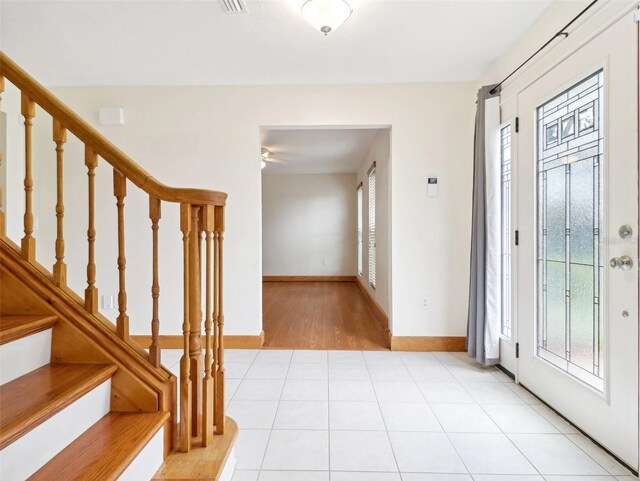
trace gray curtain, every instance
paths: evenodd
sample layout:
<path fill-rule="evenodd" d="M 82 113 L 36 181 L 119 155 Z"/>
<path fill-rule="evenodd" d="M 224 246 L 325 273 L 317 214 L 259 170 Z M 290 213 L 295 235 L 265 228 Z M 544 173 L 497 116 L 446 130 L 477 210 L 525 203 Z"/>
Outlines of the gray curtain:
<path fill-rule="evenodd" d="M 473 194 L 472 203 L 472 226 L 470 280 L 467 335 L 467 351 L 470 357 L 474 357 L 482 365 L 493 365 L 498 363 L 499 359 L 486 359 L 485 343 L 486 291 L 486 243 L 487 239 L 486 224 L 486 170 L 485 129 L 485 100 L 499 95 L 499 87 L 493 94 L 489 92 L 497 86 L 492 85 L 479 88 L 477 98 L 477 107 L 475 121 Z"/>

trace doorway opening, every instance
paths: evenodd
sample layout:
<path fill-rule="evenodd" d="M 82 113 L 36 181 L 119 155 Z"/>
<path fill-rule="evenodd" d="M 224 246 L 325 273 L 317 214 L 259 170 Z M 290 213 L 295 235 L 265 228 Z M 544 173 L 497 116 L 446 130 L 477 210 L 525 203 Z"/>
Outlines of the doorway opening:
<path fill-rule="evenodd" d="M 388 349 L 390 334 L 390 191 L 391 127 L 261 127 L 262 185 L 262 261 L 263 283 L 263 327 L 265 335 L 264 348 L 376 350 Z"/>

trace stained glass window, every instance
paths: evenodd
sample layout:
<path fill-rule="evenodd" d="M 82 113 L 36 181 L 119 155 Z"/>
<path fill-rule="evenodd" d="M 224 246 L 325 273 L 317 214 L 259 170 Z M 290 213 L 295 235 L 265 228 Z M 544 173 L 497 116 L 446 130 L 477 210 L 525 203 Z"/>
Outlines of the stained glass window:
<path fill-rule="evenodd" d="M 601 129 L 603 105 L 603 72 L 599 71 L 537 108 L 537 195 L 538 199 L 537 230 L 537 355 L 586 383 L 602 391 L 604 386 L 603 353 L 604 336 L 602 295 L 603 289 L 603 255 L 601 235 L 603 222 L 603 138 Z"/>
<path fill-rule="evenodd" d="M 511 337 L 511 237 L 510 233 L 511 225 L 510 221 L 511 211 L 511 125 L 506 125 L 500 130 L 501 154 L 501 313 L 502 317 L 501 324 L 501 331 L 504 336 Z"/>

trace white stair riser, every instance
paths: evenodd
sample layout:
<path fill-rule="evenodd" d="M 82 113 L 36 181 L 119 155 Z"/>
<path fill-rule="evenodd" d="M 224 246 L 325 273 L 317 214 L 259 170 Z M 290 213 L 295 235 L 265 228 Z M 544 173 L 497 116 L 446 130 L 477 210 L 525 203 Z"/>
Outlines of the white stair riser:
<path fill-rule="evenodd" d="M 0 478 L 4 481 L 19 481 L 24 480 L 33 474 L 56 455 L 110 411 L 110 398 L 111 380 L 109 379 L 76 401 L 5 448 L 0 453 Z"/>
<path fill-rule="evenodd" d="M 231 481 L 233 477 L 235 470 L 236 463 L 235 452 L 235 448 L 233 448 L 229 454 L 222 472 L 220 477 L 220 481 Z"/>
<path fill-rule="evenodd" d="M 150 480 L 162 464 L 164 459 L 163 450 L 164 452 L 164 428 L 161 428 L 147 444 L 118 479 L 121 481 L 133 481 Z"/>
<path fill-rule="evenodd" d="M 47 330 L 36 333 L 0 346 L 0 384 L 4 384 L 45 365 L 49 363 L 51 355 L 51 349 L 52 329 Z"/>

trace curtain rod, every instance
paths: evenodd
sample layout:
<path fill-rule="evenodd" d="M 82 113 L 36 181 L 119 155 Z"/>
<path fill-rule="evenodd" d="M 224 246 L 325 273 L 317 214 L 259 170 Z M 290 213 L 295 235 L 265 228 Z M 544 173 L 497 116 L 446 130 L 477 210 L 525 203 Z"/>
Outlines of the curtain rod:
<path fill-rule="evenodd" d="M 563 27 L 551 38 L 545 43 L 534 53 L 515 69 L 493 88 L 491 89 L 490 94 L 494 94 L 497 89 L 543 50 L 557 38 L 562 37 L 566 38 L 570 35 L 566 30 L 598 2 L 600 0 L 594 0 L 588 5 L 567 24 Z"/>

